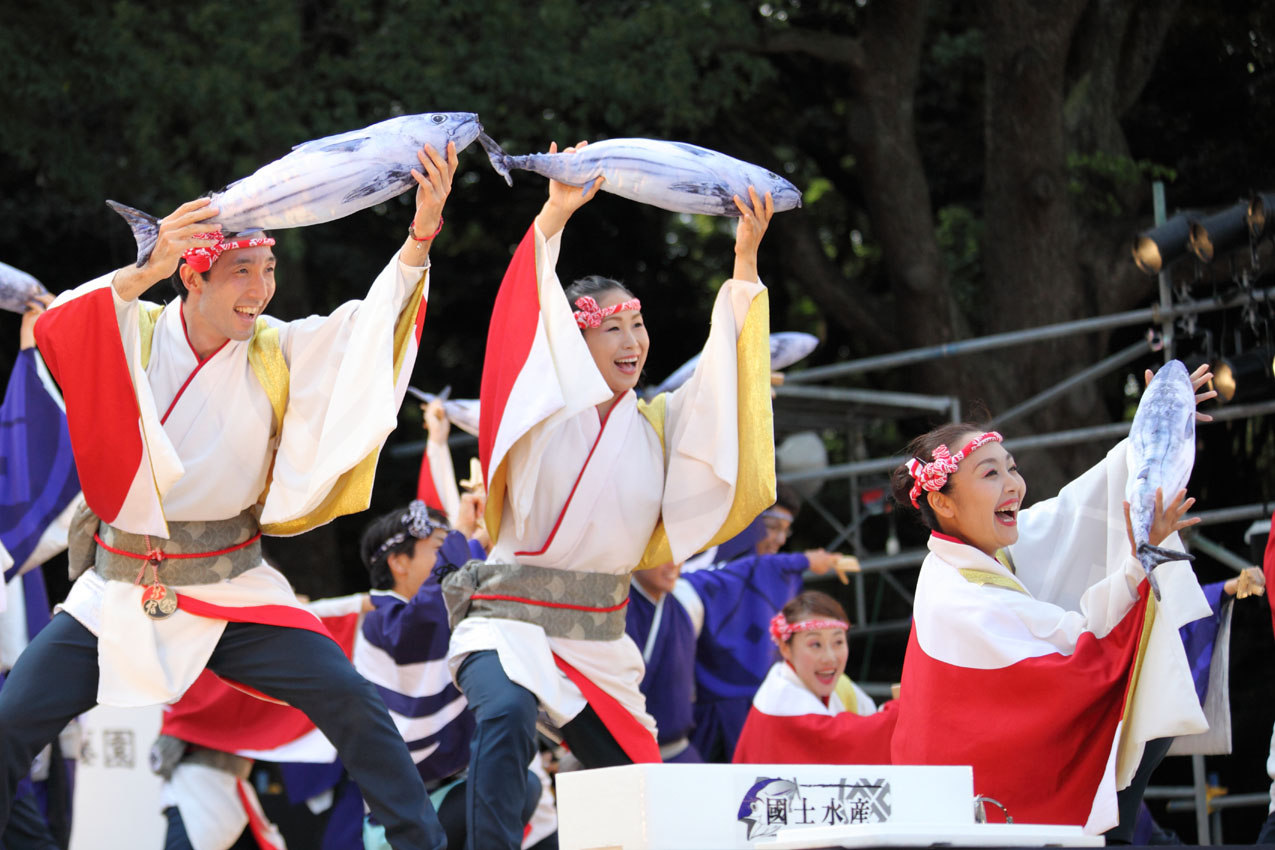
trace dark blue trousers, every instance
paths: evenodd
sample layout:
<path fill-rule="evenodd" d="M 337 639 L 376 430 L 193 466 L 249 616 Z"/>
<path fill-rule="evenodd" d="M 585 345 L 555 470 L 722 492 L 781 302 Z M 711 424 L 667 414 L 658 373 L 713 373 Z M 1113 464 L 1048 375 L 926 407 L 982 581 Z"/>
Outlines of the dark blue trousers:
<path fill-rule="evenodd" d="M 528 765 L 536 752 L 538 704 L 537 696 L 508 678 L 494 650 L 474 652 L 462 663 L 456 678 L 475 716 L 476 726 L 471 745 L 471 760 L 466 784 L 467 850 L 519 850 L 525 821 L 521 810 L 527 797 Z M 565 742 L 586 769 L 633 763 L 592 710 L 589 706 L 561 730 Z"/>
<path fill-rule="evenodd" d="M 351 777 L 359 784 L 370 809 L 385 828 L 394 850 L 443 850 L 447 841 L 418 773 L 375 688 L 358 674 L 333 640 L 310 631 L 248 623 L 229 623 L 207 666 L 217 674 L 249 686 L 302 710 L 336 747 Z M 22 653 L 0 692 L 0 765 L 4 773 L 0 788 L 0 824 L 8 821 L 16 787 L 40 749 L 57 735 L 69 720 L 96 705 L 98 673 L 97 638 L 64 611 L 55 616 Z"/>

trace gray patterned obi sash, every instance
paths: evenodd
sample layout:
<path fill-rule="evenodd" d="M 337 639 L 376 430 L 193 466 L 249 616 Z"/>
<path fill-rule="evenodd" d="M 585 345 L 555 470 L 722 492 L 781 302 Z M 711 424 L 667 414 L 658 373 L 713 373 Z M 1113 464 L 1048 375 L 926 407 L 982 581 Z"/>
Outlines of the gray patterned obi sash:
<path fill-rule="evenodd" d="M 169 522 L 170 538 L 150 537 L 128 533 L 101 521 L 91 537 L 96 544 L 93 559 L 93 567 L 104 579 L 134 583 L 140 580 L 143 584 L 157 583 L 172 586 L 212 584 L 232 578 L 262 564 L 260 532 L 255 512 L 250 509 L 231 519 L 212 521 Z M 152 572 L 151 554 L 157 558 Z"/>
<path fill-rule="evenodd" d="M 514 620 L 540 626 L 549 637 L 604 641 L 619 639 L 625 632 L 626 610 L 630 585 L 629 576 L 553 569 L 522 564 L 501 564 L 472 560 L 441 580 L 452 629 L 469 615 Z"/>

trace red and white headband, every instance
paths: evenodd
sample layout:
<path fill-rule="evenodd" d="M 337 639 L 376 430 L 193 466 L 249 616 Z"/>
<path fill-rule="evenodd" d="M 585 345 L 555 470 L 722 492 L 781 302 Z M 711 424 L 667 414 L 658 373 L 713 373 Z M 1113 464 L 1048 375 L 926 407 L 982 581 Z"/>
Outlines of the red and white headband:
<path fill-rule="evenodd" d="M 573 313 L 579 329 L 592 328 L 598 328 L 604 320 L 615 313 L 627 310 L 641 310 L 641 304 L 639 298 L 633 298 L 606 308 L 600 308 L 594 298 L 586 295 L 576 299 L 575 305 L 578 309 Z"/>
<path fill-rule="evenodd" d="M 834 619 L 820 619 L 806 620 L 790 625 L 781 611 L 773 617 L 770 623 L 770 631 L 772 638 L 777 645 L 781 645 L 788 641 L 795 633 L 831 629 L 849 630 L 850 626 L 847 622 Z"/>
<path fill-rule="evenodd" d="M 195 234 L 195 238 L 215 240 L 215 245 L 189 249 L 182 254 L 188 265 L 195 271 L 201 273 L 207 272 L 224 251 L 263 246 L 274 246 L 277 240 L 268 236 L 240 237 L 226 241 L 220 232 L 205 233 Z"/>
<path fill-rule="evenodd" d="M 918 498 L 923 491 L 938 492 L 946 483 L 949 475 L 957 471 L 959 463 L 970 454 L 990 442 L 1002 442 L 1002 436 L 997 432 L 989 430 L 968 443 L 955 454 L 951 454 L 945 444 L 941 444 L 933 450 L 933 461 L 926 463 L 915 457 L 908 461 L 907 468 L 915 483 L 909 493 L 913 507 L 919 508 Z"/>

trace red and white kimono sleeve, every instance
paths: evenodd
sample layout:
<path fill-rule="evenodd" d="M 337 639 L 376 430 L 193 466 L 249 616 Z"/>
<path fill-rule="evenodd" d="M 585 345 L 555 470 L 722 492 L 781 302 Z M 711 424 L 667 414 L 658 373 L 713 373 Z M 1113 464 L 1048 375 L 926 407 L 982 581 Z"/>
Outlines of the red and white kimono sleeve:
<path fill-rule="evenodd" d="M 112 287 L 113 272 L 60 295 L 35 326 L 36 340 L 46 364 L 62 391 L 77 470 L 88 506 L 104 521 L 130 533 L 168 536 L 162 504 L 162 496 L 184 473 L 183 465 L 161 426 L 158 412 L 141 364 L 140 310 L 154 306 L 138 300 L 126 301 Z"/>
<path fill-rule="evenodd" d="M 1126 484 L 1131 474 L 1128 440 L 1122 440 L 1096 465 L 1062 488 L 1056 497 L 1038 502 L 1018 514 L 1018 541 L 1007 550 L 1017 577 L 1035 598 L 1075 611 L 1087 589 L 1124 567 L 1129 547 L 1123 510 Z M 1137 768 L 1145 741 L 1196 734 L 1207 728 L 1179 631 L 1182 626 L 1212 613 L 1189 561 L 1172 561 L 1155 568 L 1163 598 L 1151 602 L 1154 611 L 1141 654 L 1138 689 L 1125 717 L 1116 787 L 1127 787 Z M 1183 550 L 1183 544 L 1175 532 L 1161 544 L 1168 549 Z"/>
<path fill-rule="evenodd" d="M 460 494 L 450 450 L 446 443 L 439 444 L 427 439 L 419 473 L 416 498 L 422 501 L 427 505 L 446 514 L 451 525 L 455 527 L 458 520 L 460 504 Z"/>
<path fill-rule="evenodd" d="M 979 550 L 944 535 L 933 534 L 917 586 L 913 626 L 906 655 L 892 755 L 895 764 L 968 764 L 973 767 L 975 792 L 1004 803 L 1015 822 L 1082 825 L 1090 833 L 1102 832 L 1118 823 L 1115 774 L 1122 723 L 1137 682 L 1137 671 L 1148 628 L 1148 587 L 1140 565 L 1126 552 L 1118 571 L 1089 588 L 1075 612 L 1033 598 L 1008 569 Z"/>

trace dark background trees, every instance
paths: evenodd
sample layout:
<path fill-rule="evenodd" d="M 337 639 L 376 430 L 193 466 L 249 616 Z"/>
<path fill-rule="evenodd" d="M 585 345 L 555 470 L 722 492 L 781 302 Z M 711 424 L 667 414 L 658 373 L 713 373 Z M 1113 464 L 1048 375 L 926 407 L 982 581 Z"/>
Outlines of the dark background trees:
<path fill-rule="evenodd" d="M 512 152 L 543 150 L 548 143 L 631 135 L 685 139 L 781 170 L 806 192 L 804 209 L 778 217 L 762 251 L 762 274 L 772 288 L 773 328 L 811 331 L 823 340 L 810 365 L 1149 305 L 1155 281 L 1136 272 L 1128 258 L 1129 239 L 1150 222 L 1150 177 L 1167 178 L 1170 207 L 1220 207 L 1256 188 L 1275 188 L 1267 117 L 1275 97 L 1275 4 L 1221 0 L 982 0 L 776 0 L 772 2 L 640 0 L 477 0 L 419 3 L 390 0 L 308 0 L 250 6 L 217 0 L 178 6 L 129 0 L 100 4 L 47 0 L 8 10 L 0 35 L 0 257 L 60 290 L 130 261 L 134 249 L 124 224 L 101 203 L 108 197 L 156 213 L 248 173 L 299 142 L 406 112 L 459 109 L 479 112 L 489 132 Z M 657 381 L 695 351 L 715 287 L 730 270 L 730 228 L 727 222 L 675 216 L 603 195 L 570 226 L 560 271 L 564 280 L 590 271 L 620 277 L 642 293 L 654 341 L 647 373 Z M 476 395 L 489 305 L 508 257 L 544 197 L 543 180 L 519 174 L 510 190 L 494 175 L 477 146 L 467 151 L 434 258 L 434 281 L 415 385 Z M 1138 338 L 1144 327 L 1036 344 L 860 377 L 854 386 L 960 395 L 964 410 L 996 413 Z M 401 199 L 333 224 L 279 233 L 280 288 L 271 312 L 286 318 L 322 311 L 359 294 L 401 240 L 410 210 Z M 1265 500 L 1275 443 L 1266 420 L 1204 428 L 1194 490 L 1209 507 Z M 302 589 L 320 593 L 352 588 L 361 580 L 354 549 L 365 514 L 270 548 Z M 1126 375 L 1156 361 L 1146 361 L 1094 382 L 1014 424 L 1016 434 L 1118 420 L 1127 414 Z M 925 419 L 884 420 L 848 409 L 828 438 L 834 461 L 897 452 Z M 1098 445 L 1022 456 L 1034 496 L 1046 496 L 1106 450 Z M 374 509 L 387 509 L 411 496 L 416 460 L 387 457 L 378 472 Z M 1217 354 L 1266 339 L 1264 318 L 1248 323 L 1233 315 L 1207 320 Z M 1199 295 L 1222 289 L 1250 260 L 1244 255 L 1199 272 L 1183 263 L 1174 279 Z M 1236 640 L 1269 650 L 1263 606 Z M 409 404 L 390 446 L 419 439 L 419 413 Z M 798 543 L 819 546 L 829 529 L 808 511 Z M 780 403 L 780 428 L 798 430 L 804 421 Z M 17 317 L 0 316 L 0 339 L 16 340 Z M 1202 337 L 1184 336 L 1179 354 L 1197 353 Z M 831 486 L 824 497 L 835 510 L 846 500 Z M 880 543 L 885 532 L 869 523 L 869 542 Z M 1205 579 L 1226 574 L 1204 561 Z"/>

